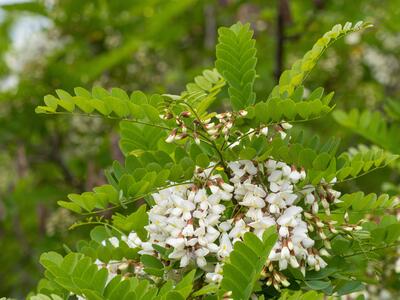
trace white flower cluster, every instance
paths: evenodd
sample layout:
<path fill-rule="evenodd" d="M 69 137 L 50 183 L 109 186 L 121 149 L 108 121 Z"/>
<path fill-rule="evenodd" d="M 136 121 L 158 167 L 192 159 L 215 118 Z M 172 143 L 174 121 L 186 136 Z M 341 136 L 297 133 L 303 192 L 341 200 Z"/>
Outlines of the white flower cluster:
<path fill-rule="evenodd" d="M 280 271 L 288 267 L 299 268 L 304 273 L 306 268 L 318 270 L 325 267 L 326 263 L 319 255 L 329 255 L 325 249 L 318 250 L 314 248 L 315 241 L 309 235 L 310 224 L 318 210 L 317 198 L 324 199 L 316 195 L 315 187 L 308 185 L 300 189 L 297 184 L 306 178 L 305 170 L 299 170 L 284 163 L 271 160 L 257 164 L 248 160 L 232 162 L 228 164 L 231 176 L 229 185 L 220 175 L 212 175 L 210 169 L 197 171 L 196 176 L 203 185 L 187 184 L 177 185 L 153 194 L 155 205 L 149 210 L 149 224 L 145 227 L 149 234 L 148 241 L 142 241 L 134 232 L 121 238 L 131 248 L 141 247 L 140 253 L 154 255 L 153 244 L 173 249 L 169 255 L 170 259 L 179 261 L 180 268 L 187 267 L 191 262 L 209 272 L 205 275 L 208 281 L 219 282 L 222 278 L 222 268 L 225 258 L 232 252 L 234 243 L 241 240 L 246 232 L 251 231 L 261 238 L 267 228 L 276 225 L 279 233 L 279 237 L 269 256 L 267 263 L 268 270 L 274 274 L 267 283 L 276 286 L 289 284 Z M 223 201 L 232 201 L 237 204 L 232 217 L 227 219 L 223 214 L 226 208 Z M 317 232 L 322 240 L 326 239 L 322 229 L 323 225 L 317 223 Z M 116 237 L 108 240 L 113 246 L 118 247 L 119 241 Z M 329 189 L 329 195 L 339 196 L 335 191 Z M 214 256 L 214 263 L 209 263 L 206 258 Z"/>
<path fill-rule="evenodd" d="M 184 268 L 194 259 L 199 267 L 205 267 L 207 263 L 205 257 L 210 254 L 214 254 L 218 255 L 219 248 L 217 241 L 220 236 L 221 214 L 225 211 L 225 206 L 219 202 L 229 200 L 232 198 L 233 187 L 223 182 L 219 176 L 212 176 L 207 180 L 207 185 L 211 193 L 209 194 L 205 187 L 199 188 L 193 185 L 183 185 L 169 188 L 152 195 L 156 203 L 149 212 L 149 219 L 150 223 L 146 228 L 149 234 L 149 244 L 158 244 L 164 247 L 169 246 L 175 248 L 168 258 L 180 260 L 180 266 Z"/>
<path fill-rule="evenodd" d="M 235 198 L 239 204 L 248 208 L 243 217 L 234 224 L 234 228 L 240 226 L 243 230 L 240 235 L 250 229 L 261 238 L 265 230 L 272 225 L 276 225 L 279 233 L 279 239 L 268 257 L 271 262 L 278 262 L 279 270 L 284 270 L 290 265 L 294 268 L 302 267 L 302 271 L 305 271 L 305 266 L 318 270 L 326 266 L 325 261 L 313 250 L 314 240 L 308 235 L 308 227 L 303 217 L 303 208 L 297 205 L 304 199 L 306 203 L 317 203 L 313 194 L 314 189 L 308 186 L 300 191 L 296 191 L 296 184 L 307 176 L 303 170 L 299 171 L 282 162 L 278 162 L 271 159 L 264 164 L 257 167 L 250 161 L 241 161 L 230 163 L 230 167 L 233 172 L 233 176 L 231 180 L 234 184 L 235 190 Z M 264 169 L 264 175 L 260 175 L 260 169 Z"/>

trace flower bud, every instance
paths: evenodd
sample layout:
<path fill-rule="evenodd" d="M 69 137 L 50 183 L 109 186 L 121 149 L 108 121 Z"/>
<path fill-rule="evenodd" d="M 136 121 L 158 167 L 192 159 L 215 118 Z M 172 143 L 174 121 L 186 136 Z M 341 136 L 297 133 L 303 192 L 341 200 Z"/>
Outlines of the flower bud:
<path fill-rule="evenodd" d="M 177 131 L 177 129 L 172 130 L 171 132 L 165 141 L 167 143 L 171 143 L 175 140 Z"/>
<path fill-rule="evenodd" d="M 263 127 L 260 131 L 261 134 L 265 136 L 269 135 L 268 134 L 268 127 Z"/>
<path fill-rule="evenodd" d="M 188 111 L 183 111 L 181 114 L 182 117 L 187 118 L 192 114 Z"/>
<path fill-rule="evenodd" d="M 298 268 L 299 266 L 299 264 L 295 256 L 291 256 L 290 259 L 290 265 L 294 268 Z"/>
<path fill-rule="evenodd" d="M 319 254 L 322 256 L 326 256 L 327 257 L 331 256 L 330 253 L 325 249 L 323 248 L 319 250 Z"/>
<path fill-rule="evenodd" d="M 247 111 L 243 110 L 239 110 L 238 114 L 242 117 L 246 116 L 248 113 Z"/>

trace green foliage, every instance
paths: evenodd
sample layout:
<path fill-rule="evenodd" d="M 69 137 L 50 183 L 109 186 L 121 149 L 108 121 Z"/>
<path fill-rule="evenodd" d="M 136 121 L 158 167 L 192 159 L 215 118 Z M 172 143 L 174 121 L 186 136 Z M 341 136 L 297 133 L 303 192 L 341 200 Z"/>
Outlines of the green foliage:
<path fill-rule="evenodd" d="M 219 33 L 218 44 L 216 48 L 216 67 L 223 76 L 230 86 L 228 90 L 232 106 L 234 110 L 240 110 L 254 103 L 256 96 L 253 90 L 254 81 L 256 77 L 256 73 L 255 69 L 257 61 L 256 55 L 255 40 L 252 39 L 253 33 L 250 29 L 250 24 L 245 25 L 238 23 L 228 28 L 220 28 L 218 32 Z"/>
<path fill-rule="evenodd" d="M 232 295 L 234 299 L 249 299 L 254 289 L 255 284 L 259 278 L 269 254 L 277 239 L 276 229 L 275 227 L 271 227 L 264 233 L 262 242 L 257 236 L 252 233 L 246 233 L 243 242 L 237 242 L 235 243 L 233 252 L 229 255 L 229 262 L 224 265 L 223 270 L 224 277 L 221 283 L 221 288 L 225 291 L 232 291 Z"/>
<path fill-rule="evenodd" d="M 77 295 L 84 296 L 89 300 L 106 299 L 112 300 L 123 299 L 155 299 L 159 300 L 168 299 L 186 299 L 189 295 L 192 288 L 192 284 L 194 272 L 189 273 L 174 287 L 167 284 L 159 289 L 146 280 L 140 280 L 136 278 L 123 278 L 120 274 L 107 283 L 108 271 L 104 268 L 98 268 L 90 258 L 78 253 L 71 253 L 64 257 L 54 252 L 49 252 L 42 254 L 40 261 L 46 270 L 47 281 L 41 285 L 40 293 L 59 293 L 60 296 L 65 297 L 71 292 Z M 39 296 L 30 297 L 30 299 L 46 299 L 44 295 L 39 298 L 34 298 Z M 142 257 L 142 261 L 146 259 L 146 255 Z M 146 262 L 146 266 L 151 262 Z M 153 256 L 147 256 L 150 259 Z"/>
<path fill-rule="evenodd" d="M 169 265 L 168 252 L 173 249 L 157 248 L 158 256 L 142 255 L 122 241 L 116 248 L 106 239 L 135 231 L 142 240 L 146 238 L 147 209 L 153 205 L 150 194 L 169 186 L 191 180 L 195 166 L 206 168 L 216 162 L 215 171 L 226 177 L 226 162 L 239 159 L 250 159 L 261 162 L 271 157 L 307 169 L 306 183 L 318 184 L 338 177 L 339 184 L 391 163 L 397 157 L 375 147 L 359 148 L 337 155 L 338 141 L 333 139 L 323 143 L 309 135 L 295 136 L 289 130 L 287 138 L 283 140 L 276 136 L 266 138 L 258 135 L 261 128 L 279 126 L 284 122 L 295 123 L 317 119 L 333 110 L 332 93 L 325 96 L 321 87 L 308 94 L 303 92 L 304 80 L 324 51 L 338 38 L 367 26 L 337 25 L 320 40 L 306 56 L 281 76 L 279 84 L 267 100 L 262 100 L 268 88 L 273 85 L 271 57 L 273 52 L 275 13 L 271 8 L 241 2 L 226 4 L 195 2 L 166 1 L 110 3 L 90 3 L 70 1 L 55 4 L 50 8 L 38 3 L 7 5 L 6 10 L 12 13 L 19 11 L 48 16 L 69 42 L 46 60 L 49 66 L 24 70 L 16 92 L 1 95 L 1 101 L 13 99 L 0 108 L 4 119 L 0 125 L 5 128 L 0 137 L 1 144 L 8 145 L 13 159 L 14 145 L 24 145 L 28 152 L 29 171 L 36 182 L 28 185 L 18 197 L 12 194 L 5 202 L 5 262 L 19 259 L 11 246 L 33 236 L 30 232 L 39 232 L 38 226 L 32 226 L 26 211 L 41 211 L 42 199 L 51 200 L 70 189 L 69 201 L 59 201 L 60 205 L 80 214 L 97 213 L 103 217 L 88 219 L 77 224 L 102 224 L 91 232 L 92 241 L 79 241 L 74 254 L 83 261 L 89 257 L 92 262 L 98 259 L 105 263 L 115 260 L 129 259 L 143 264 L 155 280 L 130 279 L 125 283 L 119 278 L 114 284 L 122 289 L 114 298 L 179 299 L 196 296 L 214 300 L 223 293 L 216 284 L 202 285 L 202 272 L 190 272 L 180 284 L 181 274 L 172 280 L 163 278 L 175 272 L 176 265 Z M 306 289 L 313 289 L 329 294 L 343 295 L 362 289 L 364 282 L 375 283 L 363 273 L 369 262 L 378 262 L 387 252 L 379 249 L 396 245 L 398 226 L 392 217 L 380 218 L 385 214 L 393 214 L 397 206 L 395 196 L 355 193 L 342 195 L 342 203 L 337 203 L 331 217 L 319 213 L 321 220 L 335 219 L 342 226 L 358 221 L 363 228 L 360 232 L 331 236 L 333 258 L 328 260 L 329 268 L 319 272 L 307 272 L 307 278 L 290 273 L 291 289 L 303 289 L 296 292 L 285 289 L 278 297 L 282 299 L 318 299 L 326 296 Z M 325 86 L 338 91 L 356 104 L 357 99 L 368 94 L 368 106 L 380 96 L 380 88 L 371 80 L 378 72 L 356 68 L 364 62 L 353 59 L 360 53 L 367 53 L 365 45 L 358 42 L 350 54 L 338 47 L 328 54 L 316 78 L 310 78 L 309 87 Z M 288 59 L 305 50 L 301 33 L 315 34 L 333 19 L 381 16 L 380 2 L 374 1 L 366 5 L 329 3 L 321 10 L 315 4 L 289 3 L 288 14 L 294 16 L 291 25 L 284 28 L 283 38 Z M 108 132 L 114 131 L 111 121 L 99 131 L 79 125 L 85 135 L 78 144 L 70 144 L 76 120 L 41 118 L 32 117 L 33 100 L 61 86 L 69 92 L 74 85 L 99 83 L 107 89 L 96 88 L 90 92 L 85 89 L 77 89 L 74 96 L 58 89 L 57 97 L 48 96 L 37 112 L 98 116 L 119 121 L 121 139 L 119 145 L 125 157 L 125 163 L 115 163 L 106 171 L 107 185 L 101 176 L 94 181 L 92 173 L 110 164 Z M 212 105 L 219 112 L 227 96 L 222 89 L 226 83 L 233 110 L 245 109 L 248 113 L 246 117 L 236 119 L 227 142 L 221 136 L 211 140 L 205 131 L 200 129 L 200 145 L 192 143 L 192 126 L 199 119 L 193 115 L 186 120 L 189 137 L 169 144 L 164 141 L 175 125 L 175 121 L 160 118 L 169 109 L 176 116 L 185 111 L 196 112 L 201 120 L 215 117 L 206 110 Z M 85 289 L 88 299 L 108 299 L 90 286 L 92 278 L 83 278 L 83 273 L 71 273 L 56 264 L 60 269 L 57 277 L 46 271 L 48 278 L 39 285 L 39 294 L 30 299 L 62 299 L 70 296 L 61 283 L 69 289 Z M 194 79 L 179 96 L 162 93 L 179 90 L 188 75 L 196 74 L 207 60 L 207 46 L 212 39 L 212 28 L 202 28 L 206 16 L 207 24 L 228 24 L 235 14 L 250 21 L 263 50 L 259 52 L 260 62 L 256 72 L 264 79 L 255 81 L 256 48 L 249 25 L 238 24 L 220 30 L 216 70 L 206 70 Z M 374 130 L 369 137 L 367 127 L 353 124 L 351 130 L 363 131 L 362 135 L 385 150 L 398 154 L 396 126 L 383 121 L 382 114 L 367 125 Z M 84 140 L 95 141 L 89 134 L 102 139 L 99 155 L 83 154 L 84 160 L 72 159 L 77 155 L 72 150 L 85 148 Z M 336 129 L 327 119 L 322 123 L 304 124 L 305 133 L 335 135 Z M 381 174 L 392 172 L 385 169 L 373 177 L 373 185 L 360 180 L 344 186 L 344 192 L 358 188 L 378 188 Z M 50 157 L 47 147 L 63 153 L 36 170 L 38 156 Z M 28 265 L 25 261 L 11 272 L 4 268 L 6 290 L 13 275 Z M 385 107 L 386 114 L 396 120 L 400 111 L 392 100 Z M 139 87 L 156 94 L 149 98 L 138 91 L 130 97 L 123 90 L 134 90 Z M 45 197 L 35 190 L 37 184 L 48 185 L 58 191 L 48 191 Z M 36 243 L 45 249 L 54 248 L 59 244 L 55 237 L 53 245 L 36 238 Z M 24 207 L 20 204 L 27 194 L 40 200 Z M 382 24 L 397 32 L 390 13 L 384 15 L 389 18 Z M 237 131 L 246 132 L 251 129 L 256 133 L 253 137 L 234 136 Z M 8 32 L 2 30 L 0 51 L 2 55 Z M 13 281 L 15 286 L 29 288 L 32 282 Z M 378 35 L 366 38 L 375 48 Z M 258 281 L 249 292 L 261 292 Z M 343 147 L 354 146 L 354 142 L 345 140 Z M 18 220 L 18 214 L 23 221 L 22 236 Z M 137 289 L 145 289 L 147 294 L 136 295 Z M 35 273 L 26 268 L 25 274 L 35 277 Z M 139 207 L 135 202 L 144 199 L 146 204 Z M 36 249 L 35 243 L 29 243 L 26 249 Z M 86 161 L 89 156 L 92 164 L 86 170 Z M 89 192 L 95 182 L 102 185 Z M 241 142 L 237 147 L 229 148 L 237 140 Z M 0 203 L 0 217 L 3 217 L 3 203 Z M 341 86 L 343 77 L 351 79 Z M 388 1 L 393 11 L 395 1 Z M 185 50 L 176 55 L 177 47 Z M 124 89 L 108 89 L 117 85 Z M 16 164 L 24 160 L 18 155 Z M 108 213 L 112 209 L 118 209 L 118 213 Z M 317 239 L 317 249 L 323 242 Z M 396 90 L 386 87 L 384 92 Z M 1 76 L 4 68 L 0 61 Z M 27 122 L 34 125 L 24 128 Z"/>
<path fill-rule="evenodd" d="M 113 215 L 113 225 L 117 228 L 128 234 L 132 231 L 135 231 L 142 240 L 145 240 L 147 236 L 147 232 L 143 227 L 148 224 L 148 216 L 146 212 L 146 205 L 142 205 L 134 212 L 129 215 L 125 216 L 121 214 L 117 214 Z"/>
<path fill-rule="evenodd" d="M 361 112 L 356 109 L 354 109 L 347 113 L 342 110 L 335 111 L 333 115 L 336 121 L 341 125 L 349 129 L 362 136 L 366 139 L 393 153 L 399 154 L 400 144 L 398 137 L 400 131 L 400 127 L 397 123 L 389 124 L 382 113 L 376 111 L 372 112 L 368 110 Z"/>
<path fill-rule="evenodd" d="M 279 298 L 279 300 L 320 300 L 324 299 L 325 296 L 321 293 L 319 293 L 315 291 L 302 292 L 300 291 L 294 292 L 286 291 L 282 293 L 282 294 Z"/>
<path fill-rule="evenodd" d="M 115 205 L 120 203 L 120 198 L 117 190 L 110 185 L 102 185 L 104 186 L 95 187 L 92 192 L 85 192 L 80 195 L 78 194 L 69 194 L 68 196 L 69 202 L 65 201 L 60 201 L 57 203 L 61 206 L 71 210 L 78 213 L 82 213 L 82 209 L 89 212 L 96 208 L 103 209 L 107 207 L 111 204 Z"/>
<path fill-rule="evenodd" d="M 89 241 L 82 240 L 77 243 L 76 247 L 78 251 L 86 256 L 90 257 L 94 261 L 97 259 L 105 263 L 112 261 L 119 261 L 125 259 L 139 260 L 138 248 L 131 248 L 124 242 L 119 243 L 119 247 L 115 248 L 108 240 L 110 238 L 114 236 L 121 236 L 121 232 L 117 231 L 117 228 L 106 224 L 106 227 L 104 224 L 95 227 L 90 231 L 91 240 Z M 99 224 L 100 222 L 96 223 Z"/>
<path fill-rule="evenodd" d="M 337 176 L 339 180 L 343 180 L 349 176 L 353 177 L 357 177 L 362 175 L 376 168 L 383 167 L 391 163 L 397 159 L 399 155 L 394 155 L 375 146 L 367 147 L 363 145 L 359 145 L 358 148 L 352 148 L 347 152 L 341 154 L 338 159 L 338 164 L 342 167 L 338 171 Z"/>
<path fill-rule="evenodd" d="M 283 96 L 290 97 L 295 91 L 296 87 L 302 84 L 302 83 L 316 64 L 319 59 L 328 47 L 338 39 L 346 35 L 371 26 L 360 21 L 353 26 L 352 23 L 348 22 L 343 26 L 340 24 L 335 25 L 331 30 L 327 32 L 314 44 L 313 48 L 306 53 L 303 58 L 295 62 L 290 70 L 283 72 L 279 80 L 279 85 L 272 91 L 271 96 L 274 97 Z"/>
<path fill-rule="evenodd" d="M 323 97 L 324 89 L 320 88 L 314 90 L 307 99 L 303 99 L 303 88 L 302 86 L 297 89 L 295 94 L 293 94 L 291 98 L 281 97 L 275 97 L 269 98 L 267 101 L 259 102 L 255 106 L 247 108 L 250 114 L 248 118 L 255 117 L 250 124 L 256 126 L 280 123 L 284 121 L 303 121 L 320 117 L 325 114 L 329 113 L 334 107 L 329 105 L 333 96 L 333 92 Z"/>
<path fill-rule="evenodd" d="M 221 90 L 225 86 L 225 82 L 224 78 L 220 75 L 216 69 L 211 70 L 204 70 L 201 75 L 195 77 L 193 82 L 186 85 L 186 91 L 181 93 L 180 97 L 183 101 L 188 102 L 196 111 L 201 116 L 214 101 Z"/>
<path fill-rule="evenodd" d="M 80 113 L 89 115 L 98 114 L 105 117 L 116 118 L 126 118 L 138 120 L 143 120 L 156 123 L 160 122 L 157 106 L 163 101 L 160 95 L 154 95 L 149 98 L 141 92 L 133 92 L 130 97 L 122 89 L 114 88 L 109 92 L 100 87 L 94 87 L 91 92 L 83 88 L 74 88 L 75 95 L 71 95 L 65 91 L 61 90 L 56 91 L 58 98 L 49 94 L 44 99 L 46 106 L 39 106 L 36 110 L 37 113 L 56 113 L 62 111 L 70 113 Z"/>
<path fill-rule="evenodd" d="M 377 195 L 373 193 L 366 195 L 362 192 L 354 192 L 356 193 L 346 194 L 341 197 L 342 202 L 337 204 L 338 209 L 334 211 L 339 215 L 337 220 L 341 220 L 343 222 L 343 217 L 346 211 L 348 212 L 349 222 L 356 223 L 360 221 L 366 214 L 373 213 L 377 215 L 384 215 L 386 212 L 397 208 L 399 204 L 397 202 L 396 197 L 391 197 L 387 194 L 383 194 L 378 197 Z"/>

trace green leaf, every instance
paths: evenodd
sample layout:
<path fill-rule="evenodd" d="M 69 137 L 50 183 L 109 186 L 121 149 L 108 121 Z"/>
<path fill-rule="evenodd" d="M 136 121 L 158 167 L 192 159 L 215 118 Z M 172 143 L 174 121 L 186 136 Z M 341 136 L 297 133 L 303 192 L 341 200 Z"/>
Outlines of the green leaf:
<path fill-rule="evenodd" d="M 211 284 L 206 285 L 192 294 L 193 297 L 196 297 L 209 294 L 213 294 L 217 292 L 218 290 L 218 285 L 214 284 L 211 283 Z"/>
<path fill-rule="evenodd" d="M 327 288 L 332 285 L 331 284 L 330 281 L 315 280 L 311 281 L 305 281 L 305 284 L 310 288 L 314 290 L 323 290 Z"/>
<path fill-rule="evenodd" d="M 359 281 L 345 281 L 335 287 L 335 291 L 337 292 L 338 296 L 342 296 L 345 295 L 359 291 L 364 290 L 365 286 Z"/>
<path fill-rule="evenodd" d="M 216 67 L 218 71 L 225 79 L 229 85 L 228 91 L 233 109 L 238 110 L 243 109 L 255 102 L 255 95 L 253 88 L 256 75 L 255 69 L 257 61 L 256 54 L 255 41 L 252 37 L 254 32 L 250 29 L 250 24 L 243 25 L 239 22 L 229 28 L 220 28 L 218 31 L 219 35 L 218 44 L 216 48 Z"/>
<path fill-rule="evenodd" d="M 230 261 L 226 263 L 223 268 L 223 279 L 221 283 L 221 287 L 225 292 L 232 291 L 232 297 L 235 299 L 249 299 L 252 293 L 256 283 L 260 276 L 260 273 L 268 257 L 269 253 L 276 242 L 277 239 L 276 228 L 272 227 L 264 231 L 263 240 L 258 239 L 254 234 L 249 232 L 245 234 L 243 242 L 239 241 L 234 244 L 234 249 L 230 256 Z"/>
<path fill-rule="evenodd" d="M 179 281 L 174 290 L 176 291 L 185 299 L 189 296 L 192 290 L 193 286 L 194 277 L 196 272 L 196 270 L 192 270 L 183 277 L 181 281 Z"/>
<path fill-rule="evenodd" d="M 147 238 L 147 232 L 144 226 L 148 225 L 148 216 L 147 211 L 146 204 L 141 205 L 136 211 L 127 216 L 122 215 L 118 214 L 113 215 L 113 225 L 128 234 L 132 231 L 136 232 L 140 239 L 144 242 Z"/>
<path fill-rule="evenodd" d="M 140 260 L 143 264 L 146 267 L 158 269 L 163 269 L 164 267 L 160 260 L 159 260 L 155 257 L 151 255 L 143 254 L 140 259 Z"/>
<path fill-rule="evenodd" d="M 369 24 L 358 23 L 353 26 L 348 22 L 343 26 L 339 24 L 336 25 L 315 43 L 311 50 L 306 53 L 303 58 L 295 62 L 290 70 L 287 70 L 283 72 L 279 80 L 279 84 L 271 93 L 270 97 L 277 97 L 284 96 L 288 97 L 292 96 L 296 88 L 300 86 L 316 64 L 318 60 L 329 46 L 337 40 L 342 37 L 353 32 L 359 31 L 370 26 Z M 317 97 L 324 91 L 319 89 L 312 94 L 312 98 Z"/>

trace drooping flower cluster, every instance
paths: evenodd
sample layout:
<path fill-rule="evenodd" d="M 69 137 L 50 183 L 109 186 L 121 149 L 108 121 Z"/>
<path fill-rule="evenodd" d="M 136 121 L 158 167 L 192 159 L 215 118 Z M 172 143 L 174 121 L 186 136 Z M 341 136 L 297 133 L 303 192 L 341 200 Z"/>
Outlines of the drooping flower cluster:
<path fill-rule="evenodd" d="M 288 284 L 283 274 L 276 272 L 275 262 L 280 270 L 286 269 L 289 265 L 293 268 L 300 268 L 304 274 L 306 268 L 318 270 L 326 266 L 326 262 L 322 259 L 317 250 L 313 247 L 315 243 L 309 234 L 307 221 L 304 217 L 305 209 L 302 207 L 315 189 L 311 189 L 309 185 L 304 189 L 298 189 L 295 185 L 306 178 L 305 170 L 299 170 L 284 163 L 271 160 L 257 166 L 252 161 L 241 161 L 230 163 L 230 167 L 233 173 L 231 180 L 234 185 L 234 198 L 244 208 L 241 219 L 234 219 L 233 229 L 242 228 L 241 236 L 249 229 L 261 238 L 264 232 L 268 227 L 276 225 L 279 233 L 279 239 L 270 253 L 268 270 L 266 274 L 268 278 L 267 283 L 276 286 L 280 283 Z M 322 253 L 327 254 L 326 249 Z"/>
<path fill-rule="evenodd" d="M 273 284 L 277 289 L 281 284 L 288 285 L 286 278 L 281 272 L 289 266 L 300 269 L 303 273 L 308 269 L 318 270 L 325 267 L 326 263 L 321 256 L 329 255 L 326 249 L 316 249 L 315 238 L 322 240 L 326 248 L 331 247 L 323 228 L 334 231 L 334 224 L 327 221 L 321 221 L 317 216 L 320 204 L 328 213 L 330 204 L 336 201 L 340 194 L 332 189 L 330 185 L 323 183 L 318 187 L 310 185 L 301 186 L 301 182 L 306 178 L 305 170 L 270 159 L 263 163 L 258 163 L 248 160 L 236 161 L 228 164 L 229 182 L 225 182 L 219 174 L 213 174 L 213 166 L 205 170 L 197 168 L 194 180 L 197 184 L 189 183 L 170 187 L 152 195 L 155 203 L 148 213 L 150 223 L 145 227 L 149 235 L 147 241 L 142 241 L 134 232 L 121 238 L 131 248 L 141 248 L 140 254 L 158 255 L 152 245 L 155 244 L 171 250 L 168 258 L 173 261 L 178 261 L 181 268 L 194 264 L 208 272 L 205 277 L 207 281 L 219 282 L 222 278 L 222 268 L 224 261 L 232 251 L 234 243 L 241 240 L 246 232 L 251 231 L 261 238 L 267 228 L 274 226 L 278 228 L 279 237 L 270 254 L 263 273 L 269 286 Z M 224 214 L 228 200 L 235 204 L 233 213 Z M 119 242 L 117 238 L 111 238 L 110 243 L 117 247 Z"/>
<path fill-rule="evenodd" d="M 221 214 L 225 211 L 225 206 L 220 202 L 230 200 L 232 196 L 233 187 L 223 182 L 220 176 L 211 176 L 207 182 L 207 187 L 198 187 L 194 185 L 183 185 L 163 190 L 153 195 L 156 204 L 149 212 L 149 219 L 150 223 L 146 228 L 149 233 L 149 239 L 148 243 L 156 243 L 164 247 L 173 247 L 174 251 L 169 256 L 169 258 L 180 260 L 180 267 L 186 267 L 193 259 L 199 267 L 205 267 L 207 263 L 205 257 L 210 254 L 216 255 L 219 251 L 218 240 L 220 233 L 218 226 L 221 224 Z"/>

